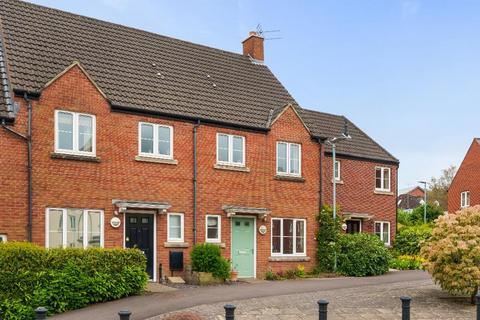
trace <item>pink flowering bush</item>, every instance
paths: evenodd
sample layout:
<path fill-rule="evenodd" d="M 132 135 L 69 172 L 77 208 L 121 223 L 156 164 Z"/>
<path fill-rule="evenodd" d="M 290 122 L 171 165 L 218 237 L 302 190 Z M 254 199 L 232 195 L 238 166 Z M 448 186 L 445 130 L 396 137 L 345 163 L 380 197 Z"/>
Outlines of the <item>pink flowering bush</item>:
<path fill-rule="evenodd" d="M 453 294 L 468 294 L 473 298 L 480 286 L 480 206 L 475 206 L 461 210 L 455 214 L 440 216 L 435 222 L 431 238 L 422 245 L 421 254 L 425 260 L 424 265 L 425 269 L 431 274 L 436 283 L 440 285 L 442 289 Z"/>

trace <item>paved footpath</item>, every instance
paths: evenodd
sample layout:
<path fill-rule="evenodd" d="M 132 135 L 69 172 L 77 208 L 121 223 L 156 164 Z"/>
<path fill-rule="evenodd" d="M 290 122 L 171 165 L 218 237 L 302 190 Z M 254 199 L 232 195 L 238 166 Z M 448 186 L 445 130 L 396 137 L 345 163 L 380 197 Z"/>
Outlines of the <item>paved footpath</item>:
<path fill-rule="evenodd" d="M 316 301 L 321 298 L 329 300 L 330 319 L 399 319 L 400 311 L 399 295 L 411 295 L 414 300 L 412 304 L 412 319 L 474 319 L 474 308 L 466 303 L 451 299 L 434 286 L 428 275 L 422 271 L 404 271 L 390 273 L 379 277 L 322 279 L 279 281 L 237 285 L 180 289 L 176 291 L 138 296 L 92 306 L 53 317 L 53 319 L 86 320 L 107 319 L 118 319 L 117 312 L 122 309 L 130 309 L 133 313 L 132 320 L 147 319 L 164 319 L 167 313 L 182 310 L 193 311 L 205 319 L 222 319 L 224 303 L 233 303 L 237 306 L 236 319 L 318 319 Z"/>

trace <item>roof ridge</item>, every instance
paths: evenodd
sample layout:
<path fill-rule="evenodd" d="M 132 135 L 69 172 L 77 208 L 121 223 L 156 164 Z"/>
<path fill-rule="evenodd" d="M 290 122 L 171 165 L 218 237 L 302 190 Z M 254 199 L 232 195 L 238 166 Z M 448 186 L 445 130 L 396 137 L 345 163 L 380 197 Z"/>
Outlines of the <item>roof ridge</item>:
<path fill-rule="evenodd" d="M 176 41 L 195 46 L 201 47 L 212 50 L 233 55 L 244 58 L 250 60 L 249 57 L 239 53 L 209 46 L 182 39 L 176 38 L 162 34 L 151 31 L 145 30 L 139 28 L 121 24 L 116 22 L 113 22 L 92 17 L 72 12 L 66 11 L 56 8 L 49 7 L 47 6 L 29 2 L 22 0 L 0 0 L 0 2 L 18 2 L 23 4 L 29 6 L 40 8 L 49 11 L 53 11 L 57 13 L 72 15 L 78 17 L 98 23 L 110 25 L 123 28 L 129 29 L 136 32 L 142 33 L 153 36 L 165 38 L 174 41 Z"/>

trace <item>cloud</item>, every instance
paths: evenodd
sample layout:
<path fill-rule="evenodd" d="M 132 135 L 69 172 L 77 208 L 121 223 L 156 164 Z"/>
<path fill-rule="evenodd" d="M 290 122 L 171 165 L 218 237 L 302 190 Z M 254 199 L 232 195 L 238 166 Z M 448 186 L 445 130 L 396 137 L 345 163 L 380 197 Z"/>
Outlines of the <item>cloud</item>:
<path fill-rule="evenodd" d="M 411 17 L 409 16 L 414 16 L 418 14 L 420 10 L 420 4 L 418 1 L 414 0 L 406 0 L 401 2 L 402 16 L 404 18 Z"/>

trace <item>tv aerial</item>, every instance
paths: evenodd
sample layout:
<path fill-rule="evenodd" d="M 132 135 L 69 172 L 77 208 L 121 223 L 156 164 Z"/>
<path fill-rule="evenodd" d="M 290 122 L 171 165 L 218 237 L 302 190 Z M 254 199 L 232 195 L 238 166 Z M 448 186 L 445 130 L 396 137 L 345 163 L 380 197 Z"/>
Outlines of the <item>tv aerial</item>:
<path fill-rule="evenodd" d="M 278 33 L 280 32 L 279 28 L 278 30 L 263 30 L 263 28 L 261 24 L 257 24 L 256 30 L 258 35 L 264 38 L 264 40 L 275 40 L 284 39 L 281 37 L 266 37 L 265 33 L 266 34 L 271 33 Z"/>

